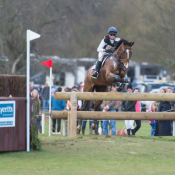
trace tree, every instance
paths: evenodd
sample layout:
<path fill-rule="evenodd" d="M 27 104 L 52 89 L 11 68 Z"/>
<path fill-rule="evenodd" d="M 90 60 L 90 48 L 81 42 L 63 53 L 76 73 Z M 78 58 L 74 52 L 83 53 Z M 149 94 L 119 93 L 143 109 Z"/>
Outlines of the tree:
<path fill-rule="evenodd" d="M 23 36 L 24 36 L 24 29 L 22 21 L 22 10 L 27 3 L 27 0 L 21 0 L 23 1 L 15 0 L 12 1 L 8 0 L 2 0 L 0 6 L 0 33 L 1 39 L 0 37 L 1 42 L 1 46 L 0 53 L 1 56 L 7 57 L 8 61 L 8 65 L 7 63 L 5 67 L 4 65 L 4 72 L 9 73 L 15 73 L 16 68 L 22 58 L 24 58 L 25 48 L 25 40 Z"/>

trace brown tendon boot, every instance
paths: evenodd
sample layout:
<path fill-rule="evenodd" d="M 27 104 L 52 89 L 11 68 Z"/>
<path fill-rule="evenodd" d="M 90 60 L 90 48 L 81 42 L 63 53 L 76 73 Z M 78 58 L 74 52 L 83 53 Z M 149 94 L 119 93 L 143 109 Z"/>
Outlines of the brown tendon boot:
<path fill-rule="evenodd" d="M 77 134 L 80 134 L 81 129 L 81 125 L 78 125 L 77 128 Z"/>

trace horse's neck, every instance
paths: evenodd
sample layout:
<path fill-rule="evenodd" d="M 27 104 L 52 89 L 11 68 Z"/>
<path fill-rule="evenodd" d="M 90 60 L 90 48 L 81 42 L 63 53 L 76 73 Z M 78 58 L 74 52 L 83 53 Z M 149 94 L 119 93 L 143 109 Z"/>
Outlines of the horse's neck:
<path fill-rule="evenodd" d="M 122 52 L 122 49 L 124 45 L 123 43 L 122 43 L 119 48 L 115 51 L 114 50 L 113 56 L 118 58 L 118 56 L 119 58 Z"/>

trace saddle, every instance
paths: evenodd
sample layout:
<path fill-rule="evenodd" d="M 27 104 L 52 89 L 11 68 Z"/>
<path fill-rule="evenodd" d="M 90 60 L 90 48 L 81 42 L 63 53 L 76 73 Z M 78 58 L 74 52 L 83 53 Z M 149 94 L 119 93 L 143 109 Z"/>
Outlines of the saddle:
<path fill-rule="evenodd" d="M 109 53 L 105 53 L 103 56 L 101 67 L 100 70 L 102 68 L 107 58 L 113 54 Z M 96 61 L 95 61 L 93 66 L 92 69 L 95 70 L 96 64 L 98 60 Z"/>

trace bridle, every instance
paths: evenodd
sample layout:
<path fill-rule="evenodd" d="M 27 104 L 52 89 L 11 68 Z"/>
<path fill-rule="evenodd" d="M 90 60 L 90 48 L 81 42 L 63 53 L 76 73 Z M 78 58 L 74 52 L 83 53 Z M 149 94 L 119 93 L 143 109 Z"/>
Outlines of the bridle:
<path fill-rule="evenodd" d="M 119 61 L 119 65 L 120 69 L 127 69 L 128 67 L 129 57 L 130 59 L 129 55 L 129 51 L 130 53 L 129 49 L 125 49 L 124 45 L 123 45 L 121 54 L 120 55 L 122 56 L 118 56 L 118 53 L 117 56 L 113 56 Z M 125 55 L 125 51 L 127 53 L 127 57 L 125 62 L 123 61 L 125 58 L 124 53 Z M 114 60 L 114 61 L 118 63 L 118 62 Z M 126 62 L 126 67 L 125 65 Z"/>

